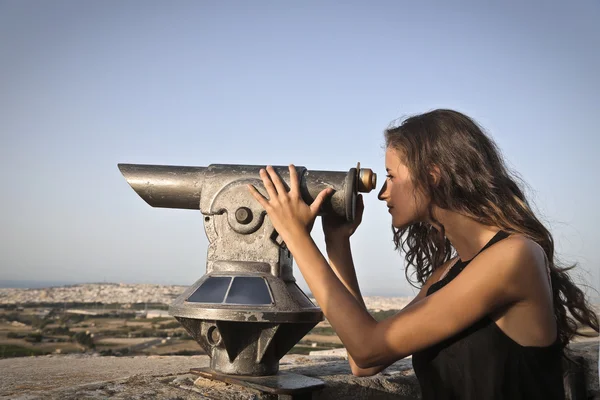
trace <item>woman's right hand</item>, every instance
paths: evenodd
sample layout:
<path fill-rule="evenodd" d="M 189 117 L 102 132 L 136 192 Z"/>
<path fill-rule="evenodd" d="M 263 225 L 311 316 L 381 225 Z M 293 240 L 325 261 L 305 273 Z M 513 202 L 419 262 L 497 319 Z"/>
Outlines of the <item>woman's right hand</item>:
<path fill-rule="evenodd" d="M 361 223 L 364 210 L 364 206 L 362 194 L 358 194 L 356 202 L 355 219 L 351 223 L 342 218 L 330 215 L 322 216 L 322 223 L 325 240 L 326 243 L 331 244 L 341 241 L 347 241 L 356 230 Z"/>

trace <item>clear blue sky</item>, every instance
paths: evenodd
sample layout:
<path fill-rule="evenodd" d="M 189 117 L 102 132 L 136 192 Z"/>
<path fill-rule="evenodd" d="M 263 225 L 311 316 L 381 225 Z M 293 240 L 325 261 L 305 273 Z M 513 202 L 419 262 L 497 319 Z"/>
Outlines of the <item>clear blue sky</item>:
<path fill-rule="evenodd" d="M 96 281 L 191 284 L 204 273 L 207 242 L 201 216 L 193 211 L 152 209 L 131 190 L 116 168 L 118 162 L 204 166 L 214 163 L 286 165 L 291 162 L 312 169 L 348 170 L 358 162 L 384 176 L 383 130 L 393 119 L 441 107 L 461 110 L 479 121 L 499 144 L 509 164 L 530 186 L 529 195 L 555 236 L 559 253 L 565 260 L 580 262 L 581 279 L 598 288 L 600 262 L 598 217 L 599 173 L 600 51 L 600 1 L 505 2 L 501 4 L 389 1 L 362 2 L 208 1 L 0 1 L 0 6 L 0 266 L 1 278 L 83 282 Z M 403 259 L 393 250 L 389 214 L 374 192 L 366 196 L 365 222 L 353 238 L 355 259 L 363 292 L 368 294 L 407 295 L 414 293 L 404 279 Z M 319 223 L 314 236 L 323 247 Z"/>

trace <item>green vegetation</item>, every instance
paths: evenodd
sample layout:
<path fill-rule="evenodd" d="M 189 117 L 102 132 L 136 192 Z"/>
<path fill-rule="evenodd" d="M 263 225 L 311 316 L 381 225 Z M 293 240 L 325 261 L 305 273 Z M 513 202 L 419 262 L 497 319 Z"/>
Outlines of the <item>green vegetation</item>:
<path fill-rule="evenodd" d="M 19 357 L 32 356 L 45 355 L 50 353 L 41 350 L 32 348 L 28 348 L 16 345 L 9 344 L 7 345 L 0 345 L 0 358 Z"/>
<path fill-rule="evenodd" d="M 87 348 L 91 349 L 95 349 L 95 344 L 91 335 L 85 332 L 79 332 L 73 335 L 73 340 Z"/>
<path fill-rule="evenodd" d="M 203 349 L 193 341 L 182 326 L 172 317 L 146 319 L 137 310 L 152 309 L 167 309 L 169 305 L 159 304 L 141 304 L 132 305 L 72 304 L 33 305 L 29 307 L 20 305 L 0 308 L 0 358 L 48 354 L 56 352 L 62 354 L 85 351 L 96 351 L 102 355 L 174 354 L 204 354 Z M 67 311 L 74 308 L 100 312 L 98 315 L 78 314 Z M 165 340 L 150 340 L 151 344 L 144 346 L 144 338 L 156 338 Z M 168 351 L 172 346 L 173 352 Z"/>
<path fill-rule="evenodd" d="M 46 336 L 61 335 L 67 335 L 69 336 L 73 334 L 69 329 L 67 326 L 58 326 L 60 327 L 52 328 L 45 328 L 42 333 Z"/>
<path fill-rule="evenodd" d="M 332 327 L 314 327 L 309 333 L 309 334 L 328 335 L 337 335 Z"/>
<path fill-rule="evenodd" d="M 169 305 L 161 303 L 134 303 L 136 304 L 131 304 L 130 308 L 134 310 L 144 310 L 148 309 L 159 310 L 168 310 L 169 306 Z"/>
<path fill-rule="evenodd" d="M 160 327 L 162 329 L 175 329 L 181 327 L 181 325 L 179 322 L 175 321 L 164 324 L 161 324 Z"/>
<path fill-rule="evenodd" d="M 380 311 L 376 312 L 374 311 L 370 311 L 370 313 L 377 321 L 381 321 L 390 317 L 398 313 L 401 310 L 386 310 L 384 311 Z"/>
<path fill-rule="evenodd" d="M 153 337 L 160 337 L 165 338 L 169 336 L 168 332 L 160 330 L 154 329 L 144 329 L 140 330 L 136 330 L 130 333 L 130 337 L 142 338 Z"/>
<path fill-rule="evenodd" d="M 7 334 L 7 338 L 16 339 L 23 339 L 28 342 L 35 343 L 39 343 L 43 340 L 43 335 L 39 333 L 34 333 L 14 332 L 8 332 Z"/>
<path fill-rule="evenodd" d="M 71 303 L 73 304 L 55 304 L 8 307 L 0 308 L 0 358 L 41 355 L 55 353 L 65 354 L 86 351 L 94 351 L 101 355 L 111 355 L 116 356 L 148 354 L 173 355 L 190 355 L 205 354 L 203 350 L 173 317 L 155 318 L 145 318 L 134 310 L 155 309 L 167 309 L 168 305 L 150 304 L 122 305 L 114 304 L 108 305 Z M 341 344 L 329 343 L 329 339 L 321 342 L 316 338 L 319 343 L 314 347 L 309 343 L 299 343 L 288 353 L 293 354 L 307 354 L 311 351 L 325 350 L 341 347 Z M 330 326 L 322 325 L 311 330 L 310 334 L 335 337 L 336 333 Z M 78 314 L 66 312 L 72 309 L 82 309 L 104 313 L 96 315 Z M 379 320 L 395 312 L 372 313 Z"/>
<path fill-rule="evenodd" d="M 36 343 L 40 343 L 42 340 L 43 339 L 43 335 L 39 333 L 29 333 L 25 338 L 26 341 L 29 342 Z"/>
<path fill-rule="evenodd" d="M 73 314 L 65 313 L 60 316 L 60 323 L 64 325 L 72 325 L 77 324 L 85 320 L 87 316 L 78 314 Z"/>
<path fill-rule="evenodd" d="M 42 327 L 44 320 L 38 316 L 15 311 L 4 315 L 4 319 L 9 322 L 17 322 L 32 326 L 38 328 Z"/>

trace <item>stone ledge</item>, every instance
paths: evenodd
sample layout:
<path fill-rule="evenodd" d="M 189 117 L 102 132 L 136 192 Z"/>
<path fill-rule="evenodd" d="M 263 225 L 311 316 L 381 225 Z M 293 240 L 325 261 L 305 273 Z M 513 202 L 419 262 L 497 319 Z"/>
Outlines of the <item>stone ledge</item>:
<path fill-rule="evenodd" d="M 208 356 L 104 357 L 77 355 L 73 356 L 51 356 L 5 359 L 0 361 L 0 368 L 3 376 L 0 382 L 0 397 L 25 400 L 42 399 L 153 399 L 158 398 L 175 400 L 200 399 L 237 399 L 244 400 L 264 398 L 259 392 L 201 378 L 189 373 L 190 368 L 209 366 Z M 410 359 L 397 362 L 383 372 L 372 377 L 359 378 L 352 376 L 347 361 L 338 357 L 317 357 L 289 355 L 281 359 L 280 370 L 322 379 L 327 386 L 313 398 L 318 399 L 418 399 L 420 392 Z M 588 398 L 599 399 L 598 374 L 598 341 L 573 344 L 574 353 L 586 359 Z"/>

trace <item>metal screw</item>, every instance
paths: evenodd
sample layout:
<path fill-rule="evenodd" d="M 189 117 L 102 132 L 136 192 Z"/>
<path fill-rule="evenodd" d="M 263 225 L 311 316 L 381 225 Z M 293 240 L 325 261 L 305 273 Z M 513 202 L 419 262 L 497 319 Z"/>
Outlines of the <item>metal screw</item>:
<path fill-rule="evenodd" d="M 251 222 L 253 217 L 250 209 L 246 207 L 240 207 L 236 210 L 235 214 L 236 220 L 241 224 L 247 224 Z"/>

